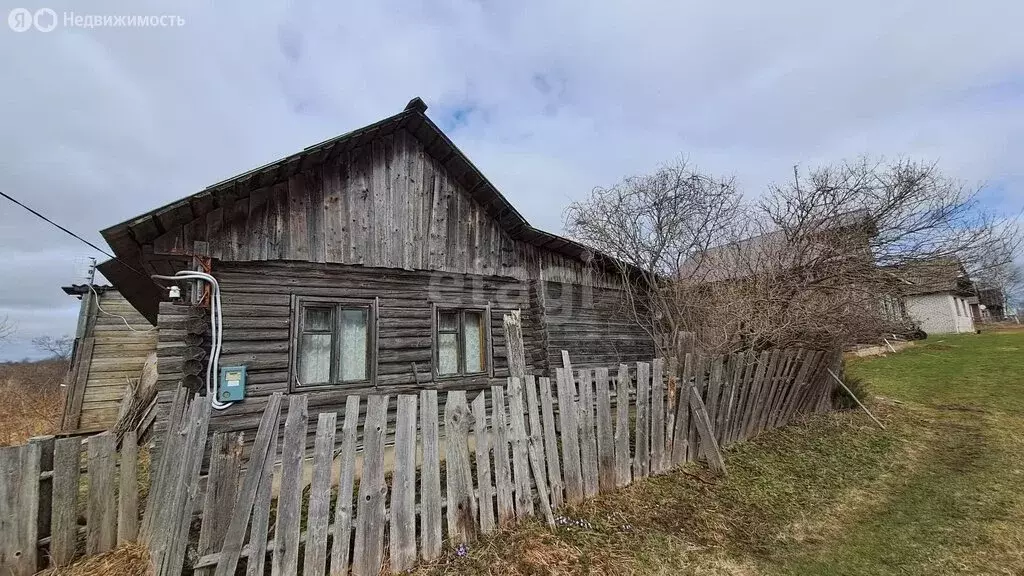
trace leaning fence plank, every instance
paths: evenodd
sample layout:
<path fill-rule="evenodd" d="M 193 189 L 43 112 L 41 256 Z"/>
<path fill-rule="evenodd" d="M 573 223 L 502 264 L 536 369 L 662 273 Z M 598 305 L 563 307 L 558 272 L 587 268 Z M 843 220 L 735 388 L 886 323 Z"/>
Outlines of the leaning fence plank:
<path fill-rule="evenodd" d="M 308 516 L 306 526 L 306 536 L 302 575 L 307 576 L 323 576 L 327 566 L 327 553 L 331 495 L 331 479 L 333 463 L 333 450 L 335 441 L 337 424 L 337 414 L 333 412 L 319 413 L 313 452 L 313 468 L 308 503 Z"/>
<path fill-rule="evenodd" d="M 182 473 L 180 486 L 172 508 L 175 512 L 170 527 L 171 538 L 167 543 L 163 559 L 162 570 L 157 572 L 157 576 L 179 576 L 182 571 L 195 503 L 198 493 L 201 466 L 207 442 L 208 426 L 212 408 L 210 403 L 204 398 L 196 396 L 190 412 L 189 432 L 186 437 L 186 456 L 182 465 Z"/>
<path fill-rule="evenodd" d="M 629 415 L 630 411 L 630 379 L 627 364 L 619 364 L 615 387 L 616 391 L 616 424 L 614 432 L 615 456 L 615 486 L 620 488 L 629 485 L 632 481 L 631 470 L 630 437 Z"/>
<path fill-rule="evenodd" d="M 52 509 L 50 554 L 52 567 L 64 567 L 71 563 L 75 557 L 77 536 L 77 518 L 81 456 L 81 439 L 76 437 L 58 439 L 55 444 L 54 461 L 53 502 Z"/>
<path fill-rule="evenodd" d="M 528 453 L 531 468 L 538 495 L 541 511 L 550 527 L 554 527 L 555 523 L 546 480 L 546 468 L 543 463 L 544 453 L 543 443 L 540 430 L 540 419 L 538 411 L 535 380 L 533 375 L 525 375 L 524 380 L 527 392 L 529 417 L 531 429 L 531 433 L 528 438 Z"/>
<path fill-rule="evenodd" d="M 487 425 L 486 402 L 486 392 L 482 390 L 472 402 L 473 428 L 475 443 L 475 460 L 477 481 L 479 518 L 481 533 L 486 534 L 492 532 L 495 526 L 494 495 L 494 487 L 492 483 L 490 457 L 490 440 Z"/>
<path fill-rule="evenodd" d="M 466 543 L 475 539 L 477 533 L 476 514 L 476 504 L 473 492 L 468 443 L 470 414 L 464 391 L 449 391 L 445 407 L 446 460 L 446 497 L 447 503 L 446 514 L 449 539 L 454 543 Z"/>
<path fill-rule="evenodd" d="M 88 438 L 88 461 L 87 465 L 88 475 L 87 525 L 86 553 L 92 555 L 112 550 L 116 543 L 115 468 L 115 437 L 108 432 Z"/>
<path fill-rule="evenodd" d="M 545 457 L 544 433 L 541 422 L 540 415 L 539 399 L 537 389 L 537 379 L 532 375 L 526 375 L 524 378 L 524 384 L 526 395 L 529 430 L 528 434 L 530 445 L 536 445 L 539 449 L 540 463 L 541 469 L 539 474 L 544 480 L 545 487 L 547 484 L 548 472 Z"/>
<path fill-rule="evenodd" d="M 690 408 L 700 435 L 700 440 L 703 447 L 703 453 L 707 459 L 709 465 L 712 469 L 724 474 L 726 471 L 723 459 L 718 445 L 710 425 L 710 421 L 704 404 L 699 394 L 696 393 L 696 390 L 691 388 L 689 397 L 690 401 Z"/>
<path fill-rule="evenodd" d="M 595 372 L 596 390 L 596 416 L 599 480 L 599 488 L 602 493 L 615 489 L 615 461 L 608 368 L 597 368 Z"/>
<path fill-rule="evenodd" d="M 736 410 L 736 421 L 732 431 L 732 440 L 735 442 L 745 439 L 743 432 L 746 425 L 746 415 L 748 415 L 751 399 L 751 391 L 754 386 L 754 382 L 761 365 L 757 354 L 752 352 L 746 359 L 746 367 L 743 371 L 743 377 L 741 386 L 742 390 L 742 394 L 739 398 L 739 406 Z"/>
<path fill-rule="evenodd" d="M 40 447 L 37 442 L 21 446 L 0 448 L 0 570 L 6 576 L 28 576 L 36 573 L 37 561 L 39 477 Z"/>
<path fill-rule="evenodd" d="M 494 476 L 496 489 L 497 511 L 498 524 L 504 525 L 515 518 L 515 509 L 512 476 L 512 466 L 509 454 L 509 431 L 505 406 L 505 394 L 503 386 L 491 386 L 492 412 L 491 424 L 494 432 Z"/>
<path fill-rule="evenodd" d="M 392 478 L 392 493 L 389 522 L 390 526 L 390 566 L 392 572 L 404 572 L 410 569 L 416 561 L 415 478 L 416 474 L 417 422 L 417 395 L 399 395 L 396 419 L 394 472 Z"/>
<path fill-rule="evenodd" d="M 650 475 L 650 363 L 637 362 L 637 400 L 636 423 L 636 445 L 633 466 L 633 475 L 637 478 L 642 478 Z"/>
<path fill-rule="evenodd" d="M 358 395 L 349 395 L 346 399 L 345 416 L 342 428 L 341 452 L 338 461 L 339 474 L 338 494 L 335 506 L 333 533 L 330 555 L 330 574 L 346 574 L 349 568 L 352 534 L 352 497 L 355 477 L 357 430 L 359 417 L 360 399 Z M 435 427 L 434 444 L 436 449 L 436 425 Z M 436 390 L 434 395 L 436 407 Z M 424 496 L 426 503 L 426 492 Z"/>
<path fill-rule="evenodd" d="M 589 498 L 599 494 L 599 474 L 597 444 L 594 416 L 594 389 L 592 371 L 588 369 L 582 369 L 577 371 L 578 377 L 579 401 L 578 406 L 580 438 L 581 466 L 585 496 Z"/>
<path fill-rule="evenodd" d="M 272 495 L 274 464 L 277 457 L 277 438 L 275 434 L 268 448 L 268 452 L 263 464 L 263 470 L 253 504 L 252 523 L 250 533 L 250 549 L 246 569 L 246 576 L 264 576 L 267 541 L 272 500 Z"/>
<path fill-rule="evenodd" d="M 508 381 L 508 401 L 510 424 L 510 436 L 513 459 L 513 471 L 515 490 L 515 504 L 516 518 L 521 519 L 533 515 L 533 505 L 527 435 L 524 418 L 523 393 L 523 383 L 521 378 L 511 377 Z"/>
<path fill-rule="evenodd" d="M 763 403 L 756 424 L 756 429 L 759 433 L 764 430 L 773 405 L 774 396 L 777 392 L 781 382 L 784 378 L 790 364 L 792 351 L 788 350 L 780 350 L 774 373 L 765 387 L 766 392 L 763 396 Z"/>
<path fill-rule="evenodd" d="M 717 416 L 719 409 L 723 375 L 723 360 L 721 356 L 717 356 L 712 359 L 705 402 L 707 409 L 711 434 L 717 437 L 718 433 L 716 426 Z"/>
<path fill-rule="evenodd" d="M 651 400 L 651 456 L 650 467 L 652 473 L 662 473 L 665 468 L 664 460 L 665 452 L 665 407 L 663 373 L 663 359 L 657 358 L 652 361 Z"/>
<path fill-rule="evenodd" d="M 762 421 L 762 429 L 769 429 L 774 427 L 773 425 L 778 413 L 782 399 L 786 394 L 787 389 L 791 386 L 804 350 L 789 350 L 785 368 L 780 377 L 773 393 L 769 401 L 769 409 Z"/>
<path fill-rule="evenodd" d="M 771 351 L 767 367 L 762 380 L 758 387 L 750 422 L 748 428 L 750 436 L 755 436 L 759 431 L 760 420 L 763 414 L 767 394 L 775 379 L 779 369 L 781 352 L 777 349 Z"/>
<path fill-rule="evenodd" d="M 742 353 L 734 353 L 724 358 L 720 403 L 715 425 L 717 439 L 720 447 L 724 447 L 728 441 L 729 422 L 735 402 L 736 371 L 742 371 Z"/>
<path fill-rule="evenodd" d="M 420 393 L 421 413 L 421 430 L 423 445 L 422 457 L 423 461 L 420 480 L 421 492 L 420 541 L 422 559 L 429 561 L 437 558 L 441 551 L 442 520 L 441 515 L 440 459 L 439 449 L 438 396 L 436 390 L 425 390 Z M 332 573 L 338 573 L 332 569 Z"/>
<path fill-rule="evenodd" d="M 218 433 L 213 436 L 211 443 L 210 461 L 207 480 L 207 485 L 202 516 L 202 523 L 197 548 L 199 557 L 220 551 L 230 518 L 238 486 L 238 478 L 241 467 L 241 460 L 243 441 L 243 433 L 225 434 Z M 212 567 L 200 568 L 195 571 L 197 575 L 207 574 L 212 575 L 216 568 Z"/>
<path fill-rule="evenodd" d="M 388 400 L 387 396 L 374 395 L 367 398 L 368 405 L 364 423 L 364 454 L 362 474 L 360 481 L 356 520 L 356 529 L 352 571 L 357 576 L 375 576 L 380 573 L 382 561 L 385 523 L 385 504 L 387 500 L 387 486 L 384 480 L 384 457 Z"/>
<path fill-rule="evenodd" d="M 693 384 L 691 387 L 691 394 L 695 393 L 703 398 L 707 386 L 708 358 L 696 353 L 693 356 Z M 702 454 L 702 449 L 698 441 L 698 432 L 695 418 L 691 415 L 689 421 L 688 444 L 689 449 L 687 456 L 688 461 L 696 462 Z"/>
<path fill-rule="evenodd" d="M 556 368 L 556 376 L 558 387 L 558 398 L 560 425 L 562 434 L 562 451 L 566 499 L 569 504 L 577 504 L 583 501 L 584 496 L 578 430 L 575 390 L 571 371 L 564 368 Z"/>
<path fill-rule="evenodd" d="M 551 383 L 548 377 L 540 377 L 539 382 L 541 396 L 540 401 L 543 423 L 544 446 L 551 497 L 551 504 L 553 509 L 559 508 L 563 505 L 564 497 L 564 486 L 558 447 L 559 439 L 556 433 L 554 414 L 554 400 L 551 390 Z"/>
<path fill-rule="evenodd" d="M 304 394 L 290 395 L 284 431 L 284 438 L 281 454 L 281 483 L 278 498 L 275 531 L 275 545 L 272 558 L 272 575 L 290 575 L 298 572 L 299 537 L 301 532 L 302 498 L 303 487 L 302 470 L 308 426 L 308 396 Z"/>
<path fill-rule="evenodd" d="M 138 535 L 138 493 L 137 472 L 138 456 L 137 435 L 136 431 L 127 431 L 123 438 L 120 459 L 117 532 L 118 545 L 134 541 Z"/>
<path fill-rule="evenodd" d="M 740 440 L 745 440 L 751 438 L 753 434 L 753 424 L 757 408 L 759 394 L 768 370 L 771 357 L 771 353 L 766 350 L 761 352 L 757 364 L 756 370 L 749 389 L 744 413 L 742 429 L 740 435 Z"/>
<path fill-rule="evenodd" d="M 151 489 L 148 495 L 139 536 L 140 541 L 147 544 L 151 542 L 153 529 L 157 518 L 164 513 L 160 509 L 164 502 L 163 492 L 170 482 L 170 478 L 178 471 L 172 462 L 180 454 L 168 459 L 167 453 L 176 453 L 183 438 L 178 432 L 187 398 L 188 391 L 182 387 L 177 387 L 168 414 L 168 425 L 163 443 L 155 451 L 155 473 L 151 479 Z"/>
<path fill-rule="evenodd" d="M 246 473 L 233 510 L 231 519 L 226 535 L 221 557 L 217 565 L 216 576 L 234 576 L 251 515 L 255 498 L 265 471 L 264 467 L 271 445 L 271 440 L 278 435 L 280 409 L 282 397 L 281 393 L 273 393 L 263 413 L 251 453 Z"/>

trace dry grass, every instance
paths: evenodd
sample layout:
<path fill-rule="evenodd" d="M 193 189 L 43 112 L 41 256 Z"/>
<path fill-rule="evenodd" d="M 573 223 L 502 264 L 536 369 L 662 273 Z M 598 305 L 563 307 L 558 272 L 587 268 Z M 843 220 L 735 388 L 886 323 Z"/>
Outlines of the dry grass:
<path fill-rule="evenodd" d="M 59 360 L 45 360 L 36 362 L 5 363 L 0 365 L 0 417 L 0 446 L 20 444 L 32 436 L 50 434 L 59 430 L 63 406 L 64 389 L 61 385 L 67 370 L 66 362 Z"/>
<path fill-rule="evenodd" d="M 148 576 L 152 574 L 150 563 L 150 556 L 148 550 L 140 544 L 130 543 L 106 553 L 84 558 L 67 567 L 58 569 L 51 569 L 41 572 L 36 576 Z"/>

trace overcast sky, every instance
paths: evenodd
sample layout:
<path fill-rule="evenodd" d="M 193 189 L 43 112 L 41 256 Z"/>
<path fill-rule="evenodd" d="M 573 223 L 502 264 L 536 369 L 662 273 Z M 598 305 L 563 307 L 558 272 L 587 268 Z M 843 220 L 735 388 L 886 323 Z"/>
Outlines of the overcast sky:
<path fill-rule="evenodd" d="M 16 32 L 0 23 L 0 188 L 103 246 L 97 230 L 197 191 L 210 184 L 399 111 L 413 95 L 425 99 L 429 114 L 535 226 L 559 233 L 565 207 L 598 185 L 607 185 L 683 154 L 702 169 L 734 177 L 751 196 L 790 175 L 794 164 L 806 166 L 868 154 L 936 159 L 947 173 L 989 187 L 984 196 L 992 209 L 1018 214 L 1024 197 L 1024 2 L 920 1 L 795 2 L 621 2 L 531 0 L 470 2 L 348 1 L 296 2 L 206 1 L 32 2 L 26 9 L 52 8 L 59 16 L 56 30 Z M 82 279 L 84 259 L 97 253 L 0 199 L 0 252 L 7 267 L 0 293 L 0 313 L 18 324 L 17 339 L 0 349 L 0 360 L 36 355 L 29 342 L 33 336 L 73 333 L 78 304 L 59 287 Z M 75 15 L 176 15 L 185 24 L 166 28 L 72 28 L 62 22 L 73 11 Z"/>

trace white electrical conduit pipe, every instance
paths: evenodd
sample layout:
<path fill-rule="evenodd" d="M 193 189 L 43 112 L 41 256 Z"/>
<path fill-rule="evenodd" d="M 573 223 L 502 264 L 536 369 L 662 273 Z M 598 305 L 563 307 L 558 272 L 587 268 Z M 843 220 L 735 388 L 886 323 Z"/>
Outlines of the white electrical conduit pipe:
<path fill-rule="evenodd" d="M 221 351 L 223 331 L 222 326 L 222 314 L 219 284 L 212 275 L 197 271 L 179 271 L 173 276 L 153 275 L 152 278 L 157 279 L 177 281 L 190 280 L 198 280 L 208 282 L 212 288 L 210 317 L 211 331 L 213 335 L 210 355 L 207 362 L 206 379 L 207 396 L 211 399 L 211 405 L 214 409 L 222 410 L 232 405 L 232 402 L 222 403 L 218 398 L 219 360 Z"/>

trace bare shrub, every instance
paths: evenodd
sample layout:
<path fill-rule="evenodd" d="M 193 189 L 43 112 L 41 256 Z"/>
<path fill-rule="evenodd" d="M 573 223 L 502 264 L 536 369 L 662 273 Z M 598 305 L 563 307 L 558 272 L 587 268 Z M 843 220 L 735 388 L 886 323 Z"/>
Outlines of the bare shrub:
<path fill-rule="evenodd" d="M 0 445 L 12 445 L 22 443 L 32 436 L 50 434 L 59 430 L 63 407 L 64 395 L 61 383 L 67 370 L 66 362 L 58 360 L 46 360 L 37 362 L 0 363 L 0 395 L 4 400 L 0 405 Z"/>
<path fill-rule="evenodd" d="M 679 161 L 648 176 L 629 178 L 609 189 L 597 188 L 589 199 L 571 205 L 565 223 L 571 235 L 618 259 L 626 284 L 626 298 L 636 317 L 662 347 L 662 353 L 673 353 L 682 332 L 694 332 L 701 347 L 713 353 L 795 346 L 828 349 L 858 342 L 875 341 L 883 334 L 914 329 L 899 304 L 908 292 L 948 272 L 951 265 L 977 271 L 1011 261 L 1019 242 L 1016 228 L 981 209 L 977 190 L 942 174 L 935 165 L 903 160 L 888 162 L 863 160 L 827 166 L 802 173 L 795 168 L 792 182 L 770 187 L 758 201 L 744 205 L 731 180 L 706 175 Z"/>

